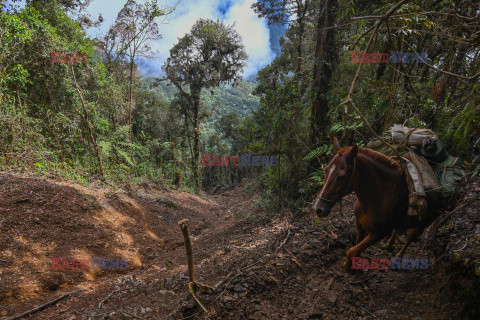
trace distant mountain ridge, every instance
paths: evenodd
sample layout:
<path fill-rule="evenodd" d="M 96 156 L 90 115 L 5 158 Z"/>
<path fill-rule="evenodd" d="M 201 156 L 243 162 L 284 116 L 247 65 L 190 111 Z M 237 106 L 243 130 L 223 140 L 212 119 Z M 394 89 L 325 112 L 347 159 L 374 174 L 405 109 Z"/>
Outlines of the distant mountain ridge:
<path fill-rule="evenodd" d="M 237 86 L 227 85 L 221 86 L 213 91 L 213 95 L 209 90 L 203 90 L 201 98 L 202 112 L 206 112 L 208 115 L 206 118 L 206 122 L 214 122 L 221 118 L 222 116 L 233 112 L 238 114 L 239 119 L 243 119 L 253 113 L 259 106 L 259 97 L 252 94 L 252 92 L 256 86 L 256 83 L 248 81 L 241 81 Z M 173 86 L 165 82 L 160 82 L 158 86 L 153 89 L 161 99 L 170 102 L 174 99 L 177 89 Z"/>

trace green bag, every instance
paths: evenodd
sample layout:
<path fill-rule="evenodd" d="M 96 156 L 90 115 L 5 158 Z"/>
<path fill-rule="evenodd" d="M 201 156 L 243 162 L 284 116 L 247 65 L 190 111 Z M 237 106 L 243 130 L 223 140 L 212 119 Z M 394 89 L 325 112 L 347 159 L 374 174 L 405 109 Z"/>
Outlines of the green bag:
<path fill-rule="evenodd" d="M 366 146 L 367 148 L 372 149 L 390 157 L 396 156 L 395 152 L 391 148 L 384 144 L 381 140 L 377 139 L 376 140 L 370 141 Z M 402 144 L 392 141 L 387 138 L 388 143 L 394 147 L 401 156 L 406 153 L 410 150 Z"/>
<path fill-rule="evenodd" d="M 455 192 L 456 187 L 461 179 L 465 176 L 464 165 L 460 158 L 451 156 L 449 155 L 444 161 L 440 162 L 432 162 L 431 164 L 434 171 L 437 179 L 442 187 L 441 190 L 444 198 L 448 198 L 452 196 Z"/>

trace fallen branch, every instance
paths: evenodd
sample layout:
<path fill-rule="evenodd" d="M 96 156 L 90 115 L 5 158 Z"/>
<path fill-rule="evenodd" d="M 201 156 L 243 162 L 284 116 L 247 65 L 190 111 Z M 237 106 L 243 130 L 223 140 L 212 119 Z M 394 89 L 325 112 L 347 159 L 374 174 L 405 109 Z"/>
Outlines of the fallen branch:
<path fill-rule="evenodd" d="M 217 289 L 225 283 L 225 287 L 223 291 L 218 295 L 214 301 L 218 301 L 219 299 L 225 292 L 228 288 L 228 285 L 235 279 L 242 275 L 244 275 L 248 272 L 252 270 L 254 266 L 260 262 L 260 260 L 257 261 L 244 268 L 243 271 L 238 272 L 237 274 L 233 275 L 233 271 L 230 272 L 222 281 L 215 285 L 215 289 Z M 232 276 L 231 278 L 229 277 Z"/>
<path fill-rule="evenodd" d="M 216 284 L 215 283 L 214 289 L 217 289 L 222 285 L 228 280 L 229 280 L 230 276 L 232 276 L 233 272 L 232 270 L 231 272 L 229 272 L 225 278 Z"/>
<path fill-rule="evenodd" d="M 56 299 L 41 305 L 37 307 L 18 315 L 4 319 L 2 320 L 13 320 L 22 318 L 32 314 L 43 310 L 50 306 L 51 306 L 60 301 L 71 295 L 79 292 L 83 290 L 77 290 L 72 292 L 63 295 L 57 298 Z"/>
<path fill-rule="evenodd" d="M 0 262 L 9 263 L 11 262 L 6 260 L 0 259 Z"/>
<path fill-rule="evenodd" d="M 24 199 L 19 199 L 14 201 L 10 203 L 10 205 L 17 204 L 21 203 L 28 202 L 31 200 L 27 198 L 22 198 Z"/>
<path fill-rule="evenodd" d="M 422 250 L 433 241 L 437 234 L 438 230 L 443 223 L 454 214 L 457 213 L 464 208 L 467 204 L 468 203 L 461 203 L 463 204 L 459 205 L 453 210 L 449 212 L 443 214 L 438 217 L 440 217 L 443 215 L 442 219 L 434 222 L 428 235 L 425 243 L 422 248 Z"/>
<path fill-rule="evenodd" d="M 223 281 L 223 283 L 219 285 L 219 287 L 224 283 L 225 283 L 225 287 L 222 291 L 216 298 L 214 301 L 218 301 L 221 296 L 225 293 L 228 288 L 228 285 L 235 279 L 241 275 L 245 274 L 242 272 L 238 274 L 237 274 L 231 278 L 228 280 L 229 275 L 228 277 L 228 274 L 227 277 L 225 280 L 227 280 L 229 281 L 227 282 Z M 230 274 L 231 274 L 230 272 L 229 276 Z"/>
<path fill-rule="evenodd" d="M 121 311 L 121 313 L 125 316 L 130 317 L 136 319 L 142 320 L 146 320 L 146 319 L 141 317 L 130 314 L 125 311 Z"/>
<path fill-rule="evenodd" d="M 286 248 L 285 249 L 290 256 L 291 256 L 293 261 L 301 268 L 302 268 L 303 270 L 302 265 L 294 255 Z"/>
<path fill-rule="evenodd" d="M 335 278 L 336 277 L 332 277 L 327 284 L 325 288 L 325 292 L 326 291 L 330 290 L 330 288 Z"/>
<path fill-rule="evenodd" d="M 288 228 L 288 232 L 285 238 L 279 246 L 274 252 L 274 254 L 278 253 L 280 250 L 285 244 L 287 242 L 290 235 L 290 228 Z"/>
<path fill-rule="evenodd" d="M 453 252 L 455 252 L 462 251 L 468 244 L 468 239 L 466 236 L 465 241 L 466 239 L 464 246 L 462 248 L 455 250 L 451 251 Z"/>
<path fill-rule="evenodd" d="M 115 290 L 108 295 L 98 304 L 98 308 L 100 309 L 104 303 L 108 301 L 112 296 L 120 291 L 120 289 L 116 289 L 118 290 Z"/>

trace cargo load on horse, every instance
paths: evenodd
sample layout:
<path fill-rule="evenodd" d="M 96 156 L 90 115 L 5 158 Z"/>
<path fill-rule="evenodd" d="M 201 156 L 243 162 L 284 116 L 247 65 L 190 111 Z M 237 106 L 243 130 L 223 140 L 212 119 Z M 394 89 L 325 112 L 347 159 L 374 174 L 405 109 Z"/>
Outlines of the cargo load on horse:
<path fill-rule="evenodd" d="M 451 198 L 455 193 L 455 189 L 458 184 L 460 179 L 465 175 L 463 163 L 458 157 L 454 157 L 448 154 L 443 144 L 435 133 L 429 129 L 424 129 L 410 128 L 400 125 L 394 125 L 390 130 L 390 137 L 387 138 L 388 143 L 402 156 L 406 163 L 406 178 L 410 193 L 408 215 L 419 215 L 421 219 L 426 213 L 428 203 L 433 204 L 433 203 L 446 205 Z M 368 143 L 367 148 L 373 149 L 386 155 L 395 158 L 397 153 L 378 139 Z"/>

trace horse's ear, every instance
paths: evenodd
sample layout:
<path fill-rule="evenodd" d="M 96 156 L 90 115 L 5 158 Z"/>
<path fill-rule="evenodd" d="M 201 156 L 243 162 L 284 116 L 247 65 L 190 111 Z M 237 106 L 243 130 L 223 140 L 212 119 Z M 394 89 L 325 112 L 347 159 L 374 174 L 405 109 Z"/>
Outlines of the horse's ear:
<path fill-rule="evenodd" d="M 337 138 L 335 136 L 333 139 L 333 143 L 334 149 L 336 152 L 340 150 L 341 148 L 341 147 Z"/>
<path fill-rule="evenodd" d="M 358 153 L 358 147 L 359 146 L 355 145 L 353 146 L 352 147 L 350 152 L 350 156 L 352 159 L 356 157 Z"/>

